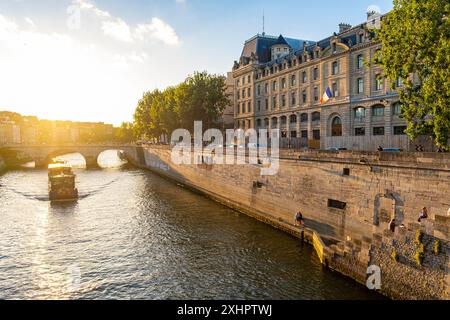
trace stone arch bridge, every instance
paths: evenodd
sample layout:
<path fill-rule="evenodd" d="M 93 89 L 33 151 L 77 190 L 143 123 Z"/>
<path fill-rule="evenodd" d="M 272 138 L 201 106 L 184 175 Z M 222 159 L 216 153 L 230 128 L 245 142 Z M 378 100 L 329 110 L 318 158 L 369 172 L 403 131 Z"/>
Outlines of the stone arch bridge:
<path fill-rule="evenodd" d="M 87 168 L 98 168 L 98 158 L 101 153 L 105 151 L 112 150 L 122 151 L 128 161 L 133 164 L 141 164 L 143 155 L 141 147 L 134 145 L 104 145 L 27 145 L 7 146 L 0 148 L 0 154 L 4 159 L 7 165 L 11 166 L 15 166 L 30 162 L 35 162 L 36 167 L 45 167 L 50 163 L 53 158 L 64 155 L 74 153 L 80 153 L 85 159 Z"/>

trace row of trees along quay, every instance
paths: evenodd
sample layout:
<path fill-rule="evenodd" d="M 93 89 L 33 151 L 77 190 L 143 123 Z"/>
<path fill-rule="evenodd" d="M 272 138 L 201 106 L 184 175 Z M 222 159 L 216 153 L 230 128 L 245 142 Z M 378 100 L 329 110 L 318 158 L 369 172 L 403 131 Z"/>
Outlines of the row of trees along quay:
<path fill-rule="evenodd" d="M 231 103 L 226 91 L 225 77 L 218 75 L 211 75 L 206 72 L 198 72 L 190 76 L 183 82 L 176 86 L 168 88 L 162 91 L 156 90 L 149 92 L 145 92 L 139 102 L 134 115 L 134 124 L 123 124 L 122 127 L 132 130 L 136 137 L 145 137 L 157 139 L 165 134 L 169 138 L 173 131 L 179 128 L 183 128 L 193 132 L 195 121 L 202 121 L 204 130 L 212 128 L 218 128 L 220 119 L 225 108 Z"/>
<path fill-rule="evenodd" d="M 394 9 L 382 17 L 381 28 L 374 30 L 375 40 L 380 42 L 382 48 L 379 54 L 375 56 L 375 62 L 383 68 L 382 76 L 388 78 L 398 92 L 402 108 L 402 116 L 408 124 L 406 132 L 413 141 L 419 136 L 429 136 L 441 150 L 450 151 L 450 5 L 449 0 L 394 0 Z M 163 91 L 155 90 L 151 92 L 146 92 L 139 102 L 134 115 L 134 123 L 126 123 L 122 125 L 121 130 L 124 140 L 145 136 L 145 137 L 157 139 L 164 134 L 169 136 L 174 129 L 183 128 L 192 132 L 194 121 L 202 121 L 205 130 L 215 126 L 224 109 L 230 102 L 225 92 L 225 77 L 203 73 L 191 75 L 182 83 L 174 87 L 170 87 Z M 395 87 L 396 80 L 402 80 L 402 87 Z"/>

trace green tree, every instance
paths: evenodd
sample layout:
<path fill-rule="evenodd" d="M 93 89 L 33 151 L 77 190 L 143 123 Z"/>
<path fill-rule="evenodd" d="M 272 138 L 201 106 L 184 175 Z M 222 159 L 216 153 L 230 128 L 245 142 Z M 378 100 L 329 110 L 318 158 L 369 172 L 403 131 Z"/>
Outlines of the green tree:
<path fill-rule="evenodd" d="M 223 76 L 213 75 L 204 72 L 202 73 L 196 73 L 192 76 L 188 77 L 184 82 L 175 87 L 169 87 L 163 91 L 155 90 L 151 92 L 146 92 L 143 97 L 139 102 L 134 115 L 134 124 L 135 130 L 138 135 L 144 135 L 150 138 L 158 138 L 162 135 L 170 136 L 173 131 L 178 128 L 185 128 L 192 132 L 195 121 L 202 121 L 204 129 L 215 127 L 226 106 L 230 103 L 227 96 L 226 91 L 225 79 Z"/>
<path fill-rule="evenodd" d="M 404 83 L 398 90 L 402 107 L 402 114 L 408 124 L 407 133 L 413 140 L 420 135 L 426 135 L 431 137 L 437 146 L 450 150 L 449 142 L 450 136 L 450 7 L 449 0 L 394 0 L 394 9 L 384 17 L 381 29 L 377 33 L 377 39 L 382 43 L 382 53 L 379 63 L 383 66 L 385 75 L 394 85 L 399 78 Z"/>
<path fill-rule="evenodd" d="M 123 122 L 120 127 L 116 129 L 116 138 L 118 142 L 125 143 L 130 143 L 134 141 L 135 141 L 135 136 L 134 127 L 132 123 L 128 122 Z"/>
<path fill-rule="evenodd" d="M 143 96 L 139 101 L 136 109 L 134 115 L 134 124 L 136 132 L 140 137 L 142 136 L 153 137 L 152 125 L 152 121 L 151 117 L 150 110 L 152 106 L 154 98 L 159 91 L 156 90 L 152 92 L 145 92 Z"/>
<path fill-rule="evenodd" d="M 182 127 L 192 131 L 194 123 L 194 121 L 202 121 L 204 129 L 212 128 L 217 126 L 220 117 L 226 107 L 230 102 L 227 96 L 226 91 L 225 77 L 217 75 L 209 75 L 207 72 L 197 73 L 187 78 L 185 82 L 178 86 L 176 93 L 177 99 L 177 112 L 179 116 Z"/>

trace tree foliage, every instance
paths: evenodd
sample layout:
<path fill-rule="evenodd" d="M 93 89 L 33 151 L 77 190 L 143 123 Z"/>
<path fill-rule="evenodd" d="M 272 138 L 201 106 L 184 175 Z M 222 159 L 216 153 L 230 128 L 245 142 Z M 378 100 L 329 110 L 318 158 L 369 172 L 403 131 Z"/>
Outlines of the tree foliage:
<path fill-rule="evenodd" d="M 192 131 L 195 121 L 202 121 L 204 129 L 212 128 L 217 125 L 219 119 L 227 105 L 230 103 L 226 93 L 225 77 L 201 72 L 203 73 L 196 73 L 177 86 L 168 88 L 163 91 L 156 90 L 144 93 L 143 97 L 139 102 L 134 115 L 134 126 L 137 134 L 146 136 L 150 138 L 159 138 L 162 134 L 169 135 L 177 128 L 183 128 Z"/>
<path fill-rule="evenodd" d="M 116 141 L 123 143 L 130 143 L 134 141 L 135 141 L 135 136 L 134 127 L 132 123 L 128 122 L 123 122 L 120 127 L 116 129 L 115 138 Z"/>
<path fill-rule="evenodd" d="M 398 79 L 402 80 L 403 86 L 398 89 L 402 107 L 402 114 L 408 124 L 407 133 L 413 140 L 420 135 L 426 135 L 431 137 L 437 146 L 450 150 L 449 141 L 450 135 L 450 0 L 394 0 L 394 9 L 384 17 L 381 29 L 377 33 L 377 39 L 382 43 L 382 58 L 380 62 L 384 69 L 385 75 L 393 84 Z"/>

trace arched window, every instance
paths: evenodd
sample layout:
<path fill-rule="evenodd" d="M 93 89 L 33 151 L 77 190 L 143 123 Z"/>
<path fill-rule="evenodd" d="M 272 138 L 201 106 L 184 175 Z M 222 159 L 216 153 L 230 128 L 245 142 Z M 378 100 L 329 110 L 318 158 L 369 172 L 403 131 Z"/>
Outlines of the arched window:
<path fill-rule="evenodd" d="M 334 117 L 332 121 L 331 132 L 332 132 L 332 136 L 336 137 L 337 136 L 342 136 L 342 122 L 340 117 L 336 116 L 337 117 Z"/>
<path fill-rule="evenodd" d="M 278 119 L 275 117 L 273 117 L 272 120 L 272 127 L 276 127 L 278 124 Z"/>
<path fill-rule="evenodd" d="M 355 119 L 359 121 L 363 121 L 365 119 L 366 113 L 366 109 L 363 107 L 358 107 L 354 109 L 354 115 Z"/>
<path fill-rule="evenodd" d="M 281 119 L 281 125 L 286 125 L 287 121 L 287 117 L 286 116 L 282 116 Z"/>
<path fill-rule="evenodd" d="M 372 116 L 375 117 L 383 117 L 385 113 L 385 109 L 384 105 L 376 105 L 372 107 Z"/>
<path fill-rule="evenodd" d="M 395 102 L 397 103 L 394 103 L 392 107 L 393 113 L 393 115 L 397 116 L 401 116 L 402 112 L 402 108 L 401 108 L 402 106 L 400 102 Z"/>
<path fill-rule="evenodd" d="M 316 112 L 312 113 L 312 120 L 313 122 L 320 121 L 320 112 Z"/>
<path fill-rule="evenodd" d="M 268 128 L 269 126 L 269 118 L 265 118 L 264 120 L 264 124 L 265 128 Z"/>
<path fill-rule="evenodd" d="M 261 119 L 257 119 L 257 127 L 260 128 L 262 124 L 262 123 Z"/>
<path fill-rule="evenodd" d="M 300 117 L 301 118 L 301 122 L 303 123 L 308 122 L 308 114 L 306 113 L 302 113 Z"/>
<path fill-rule="evenodd" d="M 290 123 L 292 124 L 296 124 L 297 122 L 297 116 L 294 114 L 290 116 Z"/>

